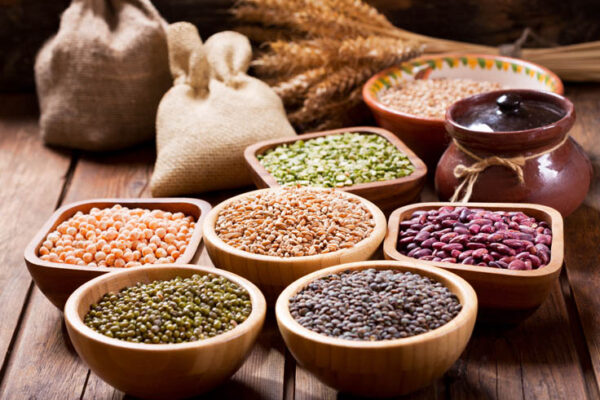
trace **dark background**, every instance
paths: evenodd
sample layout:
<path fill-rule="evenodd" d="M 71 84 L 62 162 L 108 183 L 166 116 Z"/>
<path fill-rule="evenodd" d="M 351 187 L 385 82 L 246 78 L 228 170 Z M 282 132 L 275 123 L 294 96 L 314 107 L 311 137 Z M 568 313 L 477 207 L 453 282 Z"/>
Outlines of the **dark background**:
<path fill-rule="evenodd" d="M 527 26 L 545 40 L 541 45 L 566 44 L 595 40 L 600 40 L 600 0 L 396 0 L 368 0 L 396 25 L 408 30 L 432 36 L 492 45 L 515 41 Z M 60 15 L 70 2 L 69 0 L 0 0 L 0 91 L 34 91 L 33 74 L 33 64 L 36 53 L 45 40 L 57 31 Z M 234 24 L 228 11 L 233 0 L 153 0 L 154 4 L 168 22 L 187 20 L 197 25 L 203 38 L 217 31 L 233 28 Z"/>

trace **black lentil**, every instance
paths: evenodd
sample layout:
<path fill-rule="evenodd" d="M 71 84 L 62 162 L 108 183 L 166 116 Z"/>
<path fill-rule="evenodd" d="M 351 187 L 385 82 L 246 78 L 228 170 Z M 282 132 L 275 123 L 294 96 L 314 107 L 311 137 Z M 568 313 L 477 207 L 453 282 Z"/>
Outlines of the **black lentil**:
<path fill-rule="evenodd" d="M 304 327 L 318 333 L 343 339 L 375 341 L 404 338 L 424 333 L 442 326 L 454 318 L 462 308 L 458 298 L 442 283 L 415 273 L 390 270 L 367 269 L 358 271 L 348 271 L 323 277 L 312 282 L 288 301 L 291 315 Z"/>
<path fill-rule="evenodd" d="M 252 309 L 249 293 L 245 289 L 223 277 L 212 274 L 196 275 L 186 278 L 177 277 L 171 280 L 140 283 L 123 289 L 116 293 L 110 292 L 106 294 L 95 304 L 91 305 L 84 319 L 85 324 L 96 331 L 107 336 L 127 341 L 152 344 L 190 342 L 219 335 L 234 328 L 248 317 Z"/>

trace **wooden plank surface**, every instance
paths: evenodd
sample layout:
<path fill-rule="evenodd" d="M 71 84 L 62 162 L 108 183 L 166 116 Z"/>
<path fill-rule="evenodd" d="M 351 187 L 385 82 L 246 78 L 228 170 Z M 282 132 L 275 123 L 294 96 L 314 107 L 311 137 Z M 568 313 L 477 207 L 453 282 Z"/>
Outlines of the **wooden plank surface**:
<path fill-rule="evenodd" d="M 0 381 L 6 369 L 7 354 L 12 348 L 15 338 L 15 330 L 19 325 L 22 312 L 32 284 L 31 280 L 23 261 L 23 250 L 39 227 L 41 221 L 53 212 L 62 189 L 63 181 L 69 167 L 70 156 L 43 147 L 39 138 L 36 116 L 36 100 L 31 96 L 14 95 L 2 97 L 0 112 L 0 287 Z"/>
<path fill-rule="evenodd" d="M 115 399 L 130 398 L 100 380 L 80 361 L 68 341 L 60 313 L 34 288 L 29 295 L 30 280 L 22 260 L 22 249 L 33 233 L 59 204 L 87 198 L 116 196 L 129 197 L 149 196 L 148 183 L 154 158 L 152 147 L 109 155 L 76 155 L 69 171 L 70 155 L 44 148 L 38 139 L 34 102 L 21 98 L 21 104 L 12 98 L 0 97 L 2 104 L 13 104 L 0 111 L 0 171 L 10 170 L 13 174 L 0 174 L 3 225 L 0 229 L 0 317 L 0 357 L 6 357 L 0 378 L 0 398 Z M 600 248 L 600 187 L 597 176 L 600 171 L 599 110 L 600 85 L 568 86 L 567 94 L 575 101 L 579 120 L 572 133 L 591 156 L 596 170 L 596 180 L 585 204 L 565 221 L 566 235 L 566 269 L 547 300 L 528 320 L 516 326 L 501 327 L 479 324 L 465 352 L 447 374 L 433 385 L 405 398 L 410 399 L 523 399 L 538 398 L 561 399 L 599 399 L 598 382 L 600 378 L 600 310 L 598 259 Z M 323 384 L 296 364 L 284 347 L 270 309 L 270 316 L 256 346 L 247 361 L 231 380 L 202 398 L 219 399 L 350 399 Z M 200 195 L 214 204 L 240 191 Z M 198 264 L 211 264 L 206 251 L 202 248 Z M 421 197 L 423 201 L 435 199 L 430 185 Z"/>

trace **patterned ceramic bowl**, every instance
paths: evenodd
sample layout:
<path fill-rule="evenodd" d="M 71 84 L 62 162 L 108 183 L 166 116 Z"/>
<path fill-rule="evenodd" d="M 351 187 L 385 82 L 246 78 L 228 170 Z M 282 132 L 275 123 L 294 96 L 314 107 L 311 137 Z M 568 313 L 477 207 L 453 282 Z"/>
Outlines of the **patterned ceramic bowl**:
<path fill-rule="evenodd" d="M 434 167 L 448 144 L 449 139 L 444 128 L 444 119 L 423 117 L 404 113 L 384 105 L 379 100 L 380 91 L 407 80 L 445 78 L 456 78 L 496 82 L 507 88 L 522 88 L 547 91 L 562 94 L 564 90 L 562 82 L 556 74 L 545 68 L 527 61 L 502 56 L 467 54 L 442 54 L 418 58 L 387 69 L 375 75 L 366 82 L 363 88 L 363 98 L 373 113 L 378 125 L 393 132 L 430 166 Z"/>

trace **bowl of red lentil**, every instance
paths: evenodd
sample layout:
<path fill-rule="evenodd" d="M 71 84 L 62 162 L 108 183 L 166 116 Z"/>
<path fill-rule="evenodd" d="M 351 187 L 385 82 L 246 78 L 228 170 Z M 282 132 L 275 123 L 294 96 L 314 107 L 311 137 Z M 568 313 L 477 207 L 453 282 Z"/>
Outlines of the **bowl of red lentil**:
<path fill-rule="evenodd" d="M 68 204 L 58 209 L 36 234 L 25 249 L 24 256 L 27 267 L 36 285 L 55 306 L 62 309 L 69 295 L 83 283 L 100 275 L 121 269 L 172 263 L 187 264 L 198 258 L 197 250 L 202 238 L 201 223 L 212 207 L 203 200 L 188 198 L 142 199 L 93 199 Z"/>
<path fill-rule="evenodd" d="M 286 286 L 300 277 L 322 268 L 347 262 L 367 260 L 377 251 L 385 235 L 386 221 L 383 212 L 372 203 L 358 196 L 338 190 L 309 187 L 283 187 L 257 190 L 228 199 L 215 207 L 204 220 L 203 227 L 204 242 L 209 255 L 215 266 L 235 273 L 255 283 L 263 292 L 269 305 L 273 305 L 277 297 Z"/>
<path fill-rule="evenodd" d="M 445 112 L 450 105 L 463 98 L 476 94 L 506 88 L 520 88 L 547 91 L 562 94 L 564 90 L 562 82 L 558 76 L 546 68 L 524 60 L 494 55 L 464 54 L 443 54 L 417 58 L 379 72 L 368 80 L 363 87 L 363 99 L 372 111 L 378 125 L 393 132 L 417 154 L 430 167 L 434 167 L 449 143 L 449 137 L 444 129 Z"/>
<path fill-rule="evenodd" d="M 275 309 L 278 326 L 286 345 L 298 363 L 323 382 L 341 392 L 360 396 L 390 398 L 413 392 L 430 384 L 445 373 L 459 357 L 467 345 L 474 327 L 479 303 L 473 288 L 463 279 L 454 273 L 419 263 L 391 261 L 368 261 L 340 265 L 317 271 L 294 282 L 285 289 L 277 301 Z"/>

